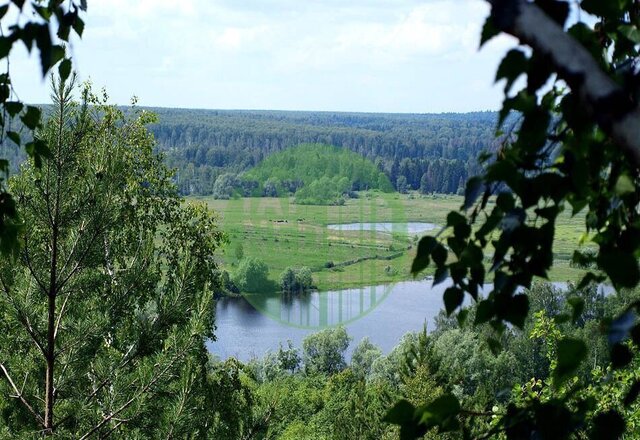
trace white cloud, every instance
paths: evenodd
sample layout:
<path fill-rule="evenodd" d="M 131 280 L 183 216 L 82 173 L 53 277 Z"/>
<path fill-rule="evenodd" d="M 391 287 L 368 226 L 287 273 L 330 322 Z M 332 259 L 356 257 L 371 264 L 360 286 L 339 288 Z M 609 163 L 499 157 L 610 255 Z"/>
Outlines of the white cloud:
<path fill-rule="evenodd" d="M 215 36 L 214 43 L 220 49 L 233 51 L 241 49 L 254 44 L 261 38 L 267 35 L 269 27 L 265 26 L 256 26 L 254 27 L 229 27 L 225 28 Z"/>
<path fill-rule="evenodd" d="M 500 39 L 478 54 L 477 49 L 481 26 L 488 12 L 487 3 L 481 0 L 322 0 L 90 0 L 84 39 L 73 47 L 83 77 L 91 76 L 97 85 L 106 85 L 114 98 L 123 103 L 133 94 L 139 95 L 142 104 L 190 107 L 275 108 L 402 111 L 429 111 L 495 107 L 501 98 L 491 84 L 499 58 L 509 41 Z M 23 86 L 35 101 L 47 101 L 48 91 L 35 86 Z M 468 97 L 463 102 L 457 95 Z M 450 100 L 443 91 L 450 91 Z"/>

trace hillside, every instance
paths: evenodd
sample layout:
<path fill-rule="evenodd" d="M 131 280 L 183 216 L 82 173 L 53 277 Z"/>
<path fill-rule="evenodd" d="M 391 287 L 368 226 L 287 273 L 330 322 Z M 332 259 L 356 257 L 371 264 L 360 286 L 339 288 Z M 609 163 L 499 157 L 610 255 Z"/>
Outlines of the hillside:
<path fill-rule="evenodd" d="M 158 123 L 149 126 L 157 141 L 157 149 L 164 154 L 168 165 L 176 170 L 175 180 L 182 195 L 213 195 L 215 179 L 224 174 L 230 174 L 235 177 L 257 165 L 274 153 L 305 143 L 318 143 L 346 148 L 373 162 L 379 171 L 384 172 L 393 186 L 400 191 L 413 189 L 428 193 L 456 193 L 467 178 L 479 172 L 477 157 L 483 151 L 495 150 L 496 142 L 494 135 L 497 114 L 490 112 L 480 112 L 460 114 L 393 114 L 314 112 L 210 110 L 159 108 L 144 108 L 158 114 Z M 0 145 L 0 157 L 8 158 L 13 172 L 26 157 L 25 152 L 6 139 L 4 145 Z M 46 115 L 50 106 L 43 106 Z M 16 128 L 20 132 L 19 121 Z"/>
<path fill-rule="evenodd" d="M 318 143 L 344 147 L 374 162 L 380 171 L 384 172 L 396 189 L 419 189 L 423 192 L 456 193 L 467 178 L 478 173 L 477 157 L 482 151 L 494 149 L 496 144 L 494 133 L 497 114 L 489 112 L 458 114 L 386 114 L 315 112 L 206 110 L 149 108 L 159 115 L 159 122 L 150 127 L 158 142 L 158 149 L 165 153 L 168 164 L 177 170 L 176 180 L 182 194 L 212 194 L 214 182 L 221 174 L 230 173 L 237 175 L 254 167 L 273 153 L 304 143 Z"/>
<path fill-rule="evenodd" d="M 296 202 L 303 204 L 329 204 L 344 203 L 343 194 L 358 190 L 375 189 L 388 192 L 394 189 L 386 175 L 382 172 L 370 161 L 358 154 L 340 147 L 318 144 L 304 144 L 274 154 L 268 157 L 256 167 L 244 173 L 240 179 L 246 183 L 255 181 L 256 195 L 279 196 L 291 193 L 295 195 Z M 218 188 L 214 188 L 214 194 Z"/>

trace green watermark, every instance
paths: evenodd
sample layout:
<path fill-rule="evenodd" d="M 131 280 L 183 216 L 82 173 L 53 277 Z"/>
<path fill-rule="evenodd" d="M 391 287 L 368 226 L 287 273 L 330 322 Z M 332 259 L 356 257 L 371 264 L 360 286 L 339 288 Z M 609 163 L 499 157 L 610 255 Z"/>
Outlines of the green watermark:
<path fill-rule="evenodd" d="M 410 257 L 416 244 L 416 239 L 429 229 L 429 224 L 410 223 L 405 214 L 404 200 L 408 197 L 388 190 L 393 187 L 386 176 L 380 173 L 387 180 L 378 184 L 389 191 L 369 190 L 345 193 L 338 203 L 324 205 L 300 203 L 294 196 L 268 197 L 249 197 L 231 201 L 239 212 L 235 216 L 233 226 L 225 220 L 225 227 L 233 227 L 230 249 L 242 242 L 242 252 L 237 252 L 236 275 L 245 286 L 251 283 L 239 275 L 255 276 L 259 283 L 250 285 L 250 293 L 243 291 L 243 296 L 254 308 L 270 318 L 290 326 L 315 329 L 348 324 L 368 314 L 384 301 L 390 294 L 394 283 L 408 273 Z M 249 250 L 243 241 L 253 243 Z M 327 289 L 334 285 L 341 288 Z"/>

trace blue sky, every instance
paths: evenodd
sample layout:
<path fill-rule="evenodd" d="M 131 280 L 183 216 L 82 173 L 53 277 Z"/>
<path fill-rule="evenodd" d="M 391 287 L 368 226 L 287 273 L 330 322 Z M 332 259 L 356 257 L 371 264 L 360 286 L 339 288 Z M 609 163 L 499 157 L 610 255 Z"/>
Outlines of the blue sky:
<path fill-rule="evenodd" d="M 91 79 L 95 86 L 105 87 L 114 102 L 125 105 L 136 94 L 141 105 L 175 107 L 233 109 L 265 109 L 394 112 L 456 112 L 497 109 L 502 99 L 501 87 L 493 84 L 496 68 L 501 57 L 514 42 L 502 36 L 478 51 L 479 32 L 488 12 L 487 3 L 481 0 L 349 0 L 89 0 L 84 39 L 74 42 L 71 49 L 81 79 Z M 22 49 L 12 54 L 12 75 L 21 99 L 31 102 L 48 102 L 48 84 L 37 75 L 37 60 L 28 58 Z"/>

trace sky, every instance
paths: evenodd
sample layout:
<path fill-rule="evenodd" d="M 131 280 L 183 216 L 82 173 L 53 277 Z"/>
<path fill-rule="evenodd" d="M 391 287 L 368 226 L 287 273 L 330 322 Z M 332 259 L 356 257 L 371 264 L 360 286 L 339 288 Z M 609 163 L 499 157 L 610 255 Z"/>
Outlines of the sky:
<path fill-rule="evenodd" d="M 479 0 L 174 0 L 89 0 L 83 40 L 74 40 L 70 48 L 79 77 L 107 90 L 112 102 L 126 105 L 134 94 L 143 106 L 225 109 L 259 109 L 422 113 L 461 112 L 498 109 L 502 100 L 502 86 L 494 84 L 495 72 L 500 59 L 515 42 L 507 37 L 496 38 L 478 51 L 480 31 L 489 10 L 487 2 Z M 39 76 L 37 60 L 19 49 L 12 52 L 11 71 L 20 100 L 35 103 L 49 102 L 49 84 Z"/>

